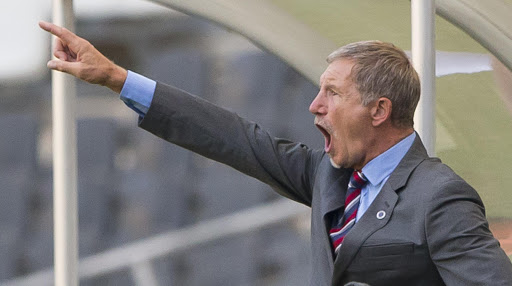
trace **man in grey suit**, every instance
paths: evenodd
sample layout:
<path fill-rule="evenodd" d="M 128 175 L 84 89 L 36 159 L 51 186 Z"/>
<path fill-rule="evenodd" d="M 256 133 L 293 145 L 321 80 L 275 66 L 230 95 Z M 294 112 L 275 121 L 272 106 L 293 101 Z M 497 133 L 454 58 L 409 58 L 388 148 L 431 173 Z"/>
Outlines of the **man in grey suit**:
<path fill-rule="evenodd" d="M 86 41 L 62 28 L 42 22 L 40 26 L 58 37 L 54 53 L 57 58 L 48 63 L 49 68 L 69 73 L 89 82 L 104 85 L 121 94 L 121 99 L 141 115 L 139 126 L 166 140 L 233 167 L 268 184 L 278 193 L 312 208 L 311 227 L 313 266 L 311 285 L 342 285 L 355 281 L 375 285 L 512 285 L 512 265 L 489 229 L 482 202 L 475 190 L 438 159 L 429 157 L 413 127 L 413 116 L 419 97 L 420 87 L 418 77 L 403 51 L 390 44 L 376 41 L 361 42 L 347 45 L 329 55 L 327 68 L 320 79 L 320 91 L 309 108 L 315 116 L 315 123 L 325 137 L 325 150 L 313 150 L 304 145 L 273 137 L 256 124 L 179 89 L 152 81 L 118 66 L 107 59 Z"/>

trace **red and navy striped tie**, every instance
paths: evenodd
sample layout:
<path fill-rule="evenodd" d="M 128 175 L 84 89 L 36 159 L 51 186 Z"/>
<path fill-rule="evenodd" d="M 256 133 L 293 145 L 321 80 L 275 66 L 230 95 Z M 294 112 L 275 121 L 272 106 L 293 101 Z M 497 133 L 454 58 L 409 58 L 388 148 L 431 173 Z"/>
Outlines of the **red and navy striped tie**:
<path fill-rule="evenodd" d="M 355 221 L 359 204 L 361 190 L 367 182 L 367 178 L 359 171 L 354 171 L 350 179 L 345 200 L 345 207 L 342 218 L 338 216 L 342 213 L 338 212 L 333 222 L 333 225 L 330 231 L 330 238 L 333 245 L 334 251 L 336 255 L 347 233 L 348 233 L 355 223 Z"/>

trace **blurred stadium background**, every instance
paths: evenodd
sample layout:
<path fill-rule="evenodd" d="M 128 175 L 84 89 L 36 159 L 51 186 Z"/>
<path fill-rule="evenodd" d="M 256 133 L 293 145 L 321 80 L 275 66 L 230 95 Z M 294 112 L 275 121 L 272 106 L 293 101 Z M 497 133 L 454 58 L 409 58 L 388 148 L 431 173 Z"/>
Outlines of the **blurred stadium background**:
<path fill-rule="evenodd" d="M 268 187 L 229 168 L 162 141 L 136 127 L 137 117 L 110 90 L 78 82 L 78 137 L 79 253 L 81 259 L 161 234 L 177 231 L 255 207 L 278 201 L 278 197 Z M 307 109 L 317 90 L 316 85 L 280 59 L 232 31 L 205 20 L 142 1 L 96 1 L 76 0 L 76 31 L 118 64 L 154 79 L 175 85 L 234 111 L 259 123 L 277 136 L 300 141 L 314 147 L 322 147 L 323 142 Z M 51 152 L 51 80 L 45 64 L 49 57 L 50 38 L 37 28 L 37 20 L 49 20 L 51 1 L 25 0 L 0 4 L 1 25 L 8 28 L 0 50 L 0 276 L 0 285 L 23 285 L 23 277 L 33 277 L 33 273 L 46 274 L 53 264 L 52 177 Z M 508 255 L 512 255 L 512 151 L 512 74 L 484 48 L 461 30 L 438 16 L 436 22 L 436 49 L 445 52 L 441 66 L 456 66 L 437 80 L 437 155 L 477 189 L 484 201 L 494 234 L 499 238 Z M 310 280 L 309 221 L 306 211 L 301 210 L 300 215 L 242 234 L 228 236 L 195 246 L 187 251 L 175 251 L 151 260 L 150 275 L 139 280 L 129 267 L 81 279 L 81 285 L 304 285 Z M 410 50 L 410 1 L 343 1 L 269 0 L 265 2 L 339 45 L 354 41 L 376 39 L 392 42 L 406 50 Z M 481 62 L 481 67 L 465 70 L 460 68 L 464 62 Z"/>

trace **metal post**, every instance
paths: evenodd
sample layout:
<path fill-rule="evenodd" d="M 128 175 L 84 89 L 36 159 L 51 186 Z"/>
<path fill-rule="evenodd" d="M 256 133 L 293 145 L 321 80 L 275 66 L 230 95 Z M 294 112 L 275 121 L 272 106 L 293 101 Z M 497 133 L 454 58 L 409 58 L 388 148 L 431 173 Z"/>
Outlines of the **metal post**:
<path fill-rule="evenodd" d="M 435 156 L 435 144 L 436 140 L 435 119 L 435 18 L 435 0 L 411 0 L 412 44 L 412 58 L 413 64 L 419 75 L 421 83 L 421 97 L 415 115 L 415 128 L 418 132 L 430 156 Z"/>
<path fill-rule="evenodd" d="M 55 286 L 78 286 L 78 239 L 77 232 L 78 228 L 77 197 L 77 167 L 75 103 L 76 94 L 75 80 L 72 76 L 56 71 L 52 71 L 52 110 L 53 132 L 53 169 L 54 191 L 54 252 Z M 74 20 L 72 0 L 53 0 L 53 20 L 55 24 L 74 30 Z"/>

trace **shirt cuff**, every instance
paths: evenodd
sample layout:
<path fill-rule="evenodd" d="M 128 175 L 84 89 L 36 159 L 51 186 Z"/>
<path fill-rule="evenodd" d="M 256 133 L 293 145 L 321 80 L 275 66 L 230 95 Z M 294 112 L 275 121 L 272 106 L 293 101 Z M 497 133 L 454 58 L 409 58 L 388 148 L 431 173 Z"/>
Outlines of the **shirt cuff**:
<path fill-rule="evenodd" d="M 150 79 L 131 71 L 128 71 L 127 77 L 120 94 L 120 99 L 129 107 L 135 111 L 139 114 L 143 118 L 148 111 L 152 101 L 156 87 L 156 81 Z"/>

